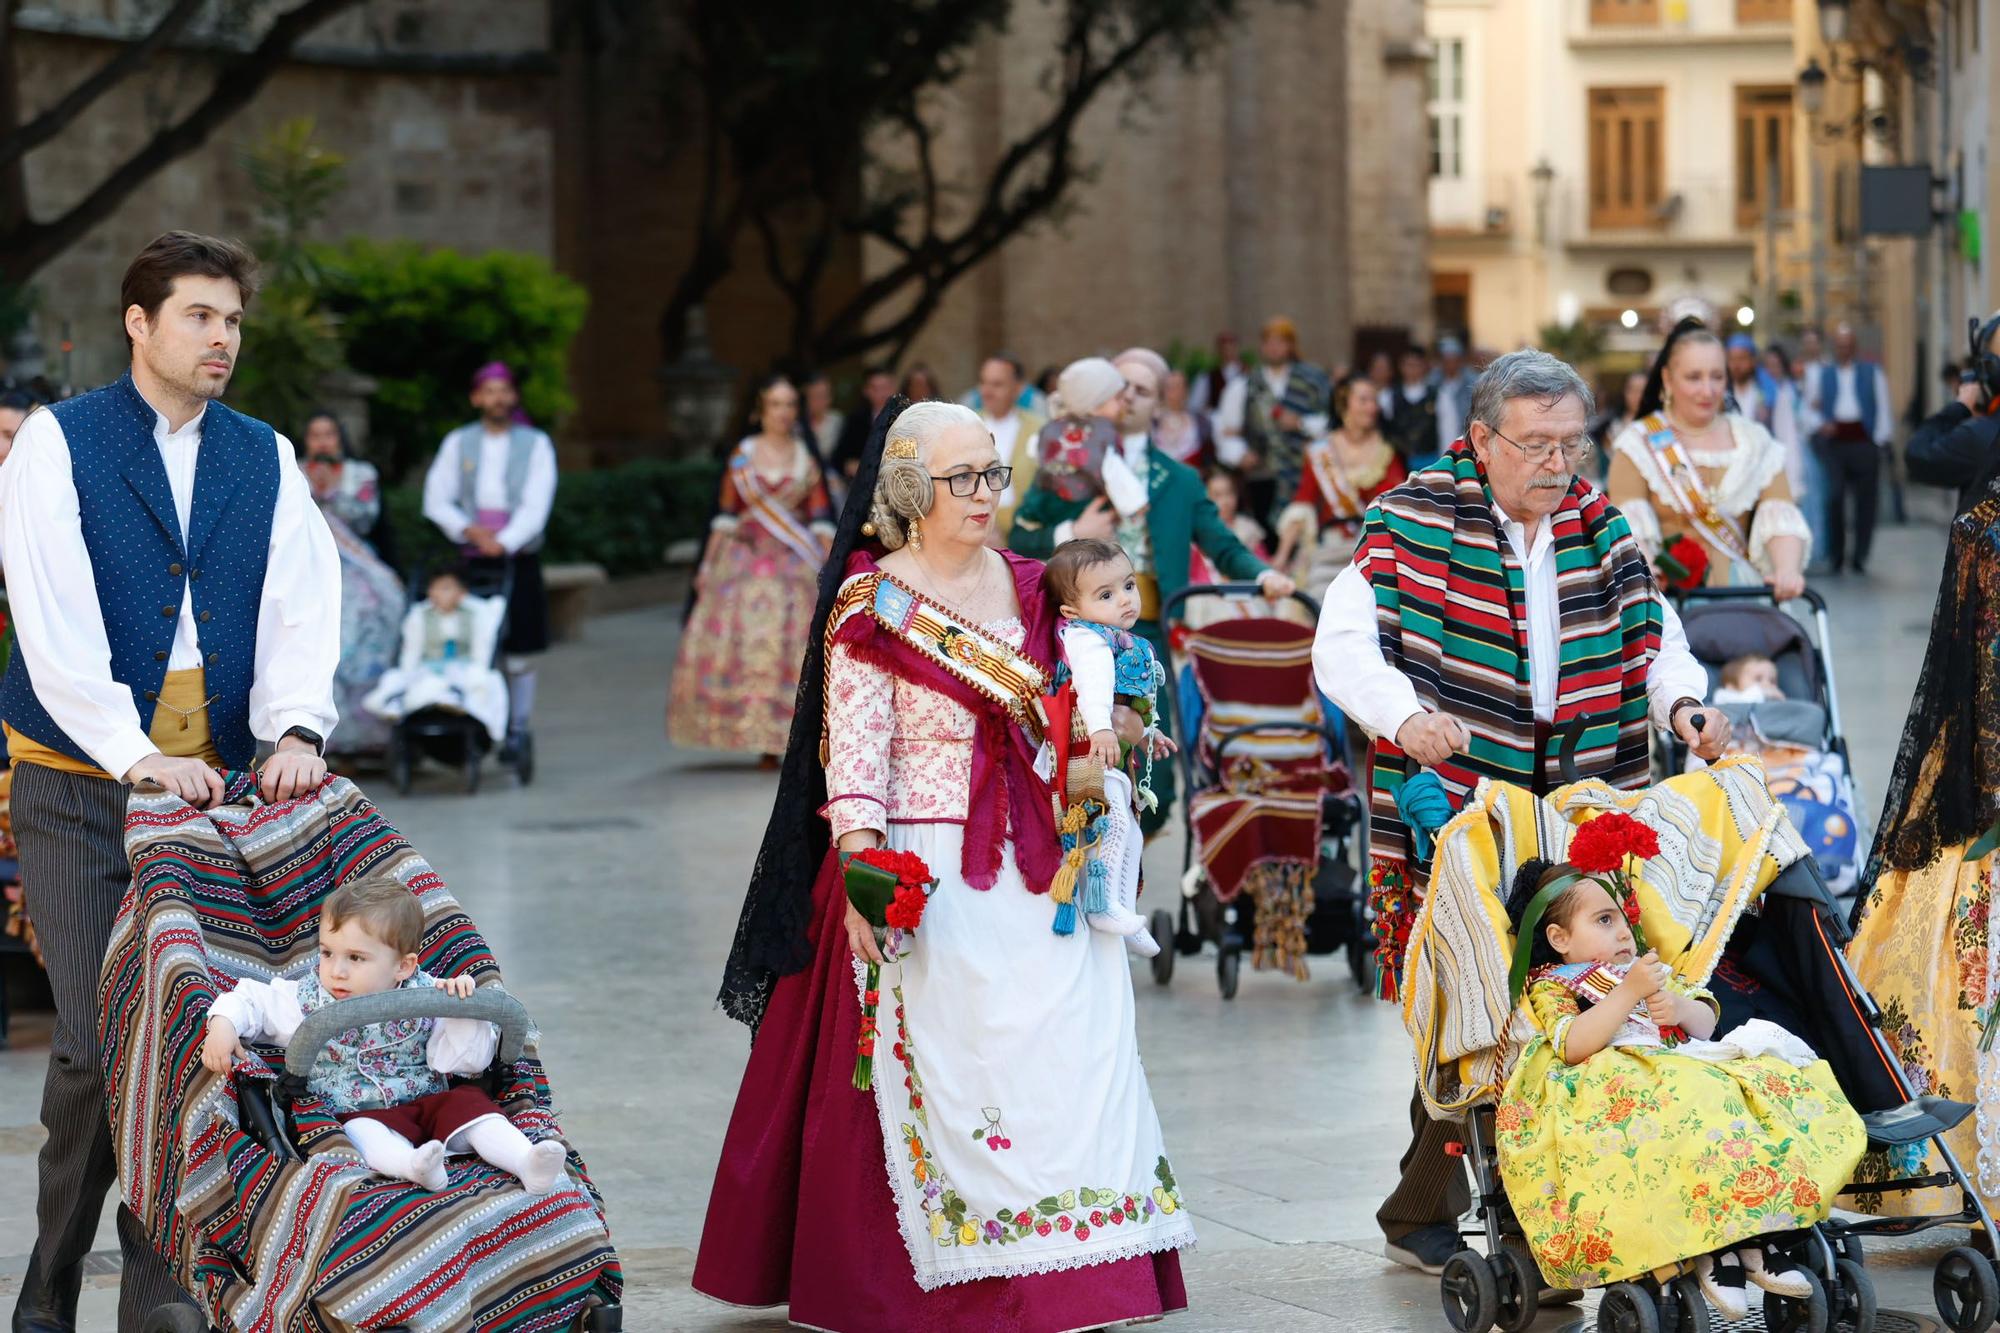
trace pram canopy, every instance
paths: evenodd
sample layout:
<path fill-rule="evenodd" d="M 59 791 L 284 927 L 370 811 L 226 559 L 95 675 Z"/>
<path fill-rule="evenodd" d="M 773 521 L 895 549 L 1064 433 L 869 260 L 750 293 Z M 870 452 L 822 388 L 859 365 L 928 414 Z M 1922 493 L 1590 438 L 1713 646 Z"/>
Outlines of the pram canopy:
<path fill-rule="evenodd" d="M 575 1150 L 568 1155 L 569 1187 L 531 1198 L 514 1178 L 472 1157 L 453 1158 L 448 1189 L 435 1193 L 370 1174 L 335 1121 L 309 1098 L 296 1105 L 301 1161 L 247 1133 L 238 1083 L 273 1080 L 283 1064 L 253 1060 L 226 1079 L 209 1073 L 199 1061 L 209 1004 L 239 978 L 302 977 L 316 965 L 318 908 L 335 886 L 365 874 L 394 876 L 419 896 L 426 922 L 420 965 L 437 976 L 472 975 L 482 986 L 499 984 L 499 971 L 487 947 L 440 877 L 350 781 L 331 777 L 312 795 L 273 805 L 257 800 L 255 774 L 232 773 L 219 807 L 198 811 L 170 795 L 133 795 L 125 835 L 135 879 L 114 930 L 100 982 L 109 1104 L 123 1198 L 211 1322 L 230 1328 L 321 1333 L 350 1329 L 552 1330 L 570 1328 L 589 1299 L 616 1300 L 623 1282 L 599 1196 Z M 561 1136 L 532 1036 L 518 1062 L 503 1075 L 495 1099 L 531 1140 Z"/>
<path fill-rule="evenodd" d="M 1685 982 L 1706 985 L 1738 920 L 1782 871 L 1809 853 L 1765 784 L 1762 768 L 1754 758 L 1738 757 L 1637 792 L 1621 792 L 1595 780 L 1568 785 L 1543 798 L 1510 784 L 1482 781 L 1461 811 L 1439 832 L 1428 892 L 1414 925 L 1406 963 L 1403 1017 L 1415 1044 L 1419 1090 L 1432 1117 L 1452 1120 L 1496 1096 L 1509 1071 L 1512 1005 L 1507 984 L 1514 942 L 1503 900 L 1520 865 L 1532 859 L 1564 860 L 1574 828 L 1600 812 L 1621 811 L 1638 817 L 1657 832 L 1661 852 L 1642 865 L 1634 879 L 1646 940 Z"/>

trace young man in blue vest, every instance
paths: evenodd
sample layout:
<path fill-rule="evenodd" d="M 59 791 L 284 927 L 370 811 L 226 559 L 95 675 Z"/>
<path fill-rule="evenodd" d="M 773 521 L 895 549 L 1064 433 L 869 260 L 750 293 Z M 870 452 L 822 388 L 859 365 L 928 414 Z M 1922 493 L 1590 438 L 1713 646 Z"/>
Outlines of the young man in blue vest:
<path fill-rule="evenodd" d="M 314 790 L 325 776 L 324 739 L 336 721 L 331 685 L 339 653 L 339 556 L 285 438 L 219 403 L 238 357 L 242 311 L 254 288 L 254 259 L 231 241 L 177 232 L 161 235 L 131 263 L 121 289 L 131 371 L 113 384 L 29 415 L 0 474 L 0 546 L 18 644 L 0 684 L 0 710 L 14 766 L 11 810 L 21 869 L 58 1009 L 41 1115 L 49 1136 L 39 1158 L 38 1234 L 11 1325 L 15 1333 L 71 1333 L 83 1268 L 116 1167 L 106 1114 L 97 1007 L 98 974 L 130 873 L 122 838 L 130 784 L 152 782 L 203 808 L 222 797 L 220 769 L 250 768 L 261 741 L 274 744 L 259 784 L 265 799 L 284 800 Z M 131 1208 L 120 1205 L 117 1226 L 124 1260 L 118 1328 L 136 1333 L 156 1306 L 184 1299 L 157 1246 Z"/>
<path fill-rule="evenodd" d="M 533 658 L 549 646 L 548 604 L 539 555 L 557 484 L 557 459 L 549 436 L 527 424 L 519 412 L 519 395 L 510 368 L 497 360 L 474 373 L 471 397 L 480 419 L 448 434 L 426 476 L 423 511 L 448 539 L 462 547 L 474 585 L 497 586 L 511 566 L 512 579 L 504 651 L 510 703 L 509 731 L 503 757 L 512 756 L 527 731 L 532 712 L 536 677 Z"/>

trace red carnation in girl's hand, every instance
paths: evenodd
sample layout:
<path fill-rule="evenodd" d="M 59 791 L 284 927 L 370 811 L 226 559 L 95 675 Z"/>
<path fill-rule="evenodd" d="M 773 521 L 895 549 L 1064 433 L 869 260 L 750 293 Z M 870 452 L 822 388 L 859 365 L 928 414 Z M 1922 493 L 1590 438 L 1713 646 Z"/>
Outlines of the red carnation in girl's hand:
<path fill-rule="evenodd" d="M 1578 829 L 1573 838 L 1568 855 L 1569 864 L 1585 874 L 1608 873 L 1623 870 L 1627 855 L 1643 860 L 1657 855 L 1659 850 L 1657 836 L 1653 830 L 1633 817 L 1620 813 L 1608 813 L 1595 817 Z"/>

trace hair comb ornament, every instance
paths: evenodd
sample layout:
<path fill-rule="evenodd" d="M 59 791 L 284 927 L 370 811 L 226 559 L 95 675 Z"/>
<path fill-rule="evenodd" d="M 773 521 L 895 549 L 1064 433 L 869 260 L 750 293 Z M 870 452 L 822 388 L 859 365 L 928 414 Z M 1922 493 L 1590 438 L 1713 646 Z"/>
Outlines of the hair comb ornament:
<path fill-rule="evenodd" d="M 908 459 L 913 460 L 918 457 L 918 445 L 914 437 L 903 436 L 891 439 L 885 448 L 884 457 L 895 459 Z"/>

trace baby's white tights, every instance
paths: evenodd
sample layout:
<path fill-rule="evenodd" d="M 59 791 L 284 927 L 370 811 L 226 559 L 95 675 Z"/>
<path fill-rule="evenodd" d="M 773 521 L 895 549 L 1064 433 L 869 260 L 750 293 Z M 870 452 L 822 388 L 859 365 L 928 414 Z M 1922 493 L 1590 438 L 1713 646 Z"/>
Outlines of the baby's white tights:
<path fill-rule="evenodd" d="M 452 1136 L 452 1147 L 470 1150 L 488 1163 L 519 1177 L 529 1195 L 549 1194 L 564 1176 L 566 1150 L 556 1139 L 533 1143 L 502 1115 L 487 1115 L 466 1125 Z M 343 1126 L 371 1170 L 436 1191 L 445 1189 L 447 1144 L 434 1140 L 418 1146 L 380 1121 L 358 1117 Z"/>

